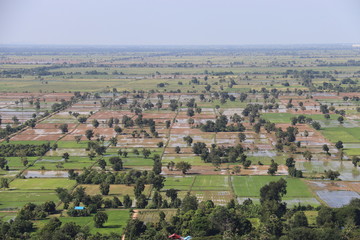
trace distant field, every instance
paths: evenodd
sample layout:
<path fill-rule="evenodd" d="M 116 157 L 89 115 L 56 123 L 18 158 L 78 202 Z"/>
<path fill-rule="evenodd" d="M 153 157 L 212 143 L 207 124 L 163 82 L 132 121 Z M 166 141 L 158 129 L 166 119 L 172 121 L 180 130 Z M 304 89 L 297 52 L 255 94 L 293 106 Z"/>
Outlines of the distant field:
<path fill-rule="evenodd" d="M 74 222 L 79 225 L 83 227 L 89 227 L 90 231 L 90 233 L 94 234 L 98 232 L 102 234 L 108 234 L 112 232 L 115 232 L 121 235 L 123 231 L 124 226 L 125 227 L 130 215 L 128 210 L 122 210 L 118 209 L 120 210 L 106 210 L 105 212 L 107 213 L 108 217 L 108 221 L 105 223 L 103 228 L 95 228 L 93 219 L 94 213 L 90 216 L 86 217 L 59 217 L 59 220 L 63 223 L 61 224 L 72 222 Z M 45 219 L 47 220 L 39 220 L 35 222 L 36 226 L 41 227 L 45 225 L 49 220 L 50 219 Z"/>
<path fill-rule="evenodd" d="M 234 190 L 236 195 L 240 197 L 260 197 L 260 189 L 265 185 L 272 181 L 277 181 L 283 177 L 277 176 L 233 176 L 232 179 Z M 312 193 L 308 188 L 306 184 L 300 179 L 296 178 L 288 178 L 284 177 L 287 182 L 287 194 L 285 195 L 287 198 L 306 197 L 313 197 Z"/>
<path fill-rule="evenodd" d="M 345 143 L 359 143 L 360 141 L 360 128 L 352 128 L 338 127 L 336 128 L 325 128 L 322 130 L 321 131 L 324 136 L 332 142 L 335 143 L 340 140 L 341 141 L 343 141 Z"/>
<path fill-rule="evenodd" d="M 264 119 L 269 121 L 273 123 L 291 123 L 291 119 L 292 117 L 296 117 L 302 114 L 283 113 L 264 113 L 260 116 Z M 325 120 L 324 115 L 322 114 L 313 114 L 311 115 L 303 114 L 306 117 L 312 118 L 314 120 Z M 334 114 L 330 114 L 330 119 L 332 120 L 336 120 L 339 116 L 340 115 Z"/>
<path fill-rule="evenodd" d="M 35 190 L 53 190 L 59 187 L 69 189 L 75 185 L 75 180 L 63 179 L 50 178 L 44 179 L 38 179 L 35 178 L 31 179 L 16 179 L 12 182 L 10 184 L 10 188 L 24 191 Z"/>

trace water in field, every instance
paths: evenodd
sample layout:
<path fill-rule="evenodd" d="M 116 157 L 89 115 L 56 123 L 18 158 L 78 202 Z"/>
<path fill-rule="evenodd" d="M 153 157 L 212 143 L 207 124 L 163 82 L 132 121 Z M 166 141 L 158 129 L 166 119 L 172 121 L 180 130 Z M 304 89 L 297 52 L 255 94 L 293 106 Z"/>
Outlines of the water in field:
<path fill-rule="evenodd" d="M 66 160 L 64 159 L 39 159 L 41 160 L 37 160 L 36 163 L 45 162 L 49 162 L 54 163 L 59 162 L 63 162 Z"/>
<path fill-rule="evenodd" d="M 271 151 L 263 150 L 265 151 L 249 152 L 248 154 L 249 156 L 260 157 L 275 157 L 277 155 L 276 151 Z"/>
<path fill-rule="evenodd" d="M 66 171 L 48 171 L 44 170 L 38 171 L 27 170 L 22 174 L 27 178 L 31 178 L 29 177 L 36 178 L 67 178 L 68 176 L 68 172 Z"/>
<path fill-rule="evenodd" d="M 330 169 L 334 171 L 339 171 L 340 175 L 339 179 L 346 181 L 359 181 L 360 179 L 360 169 L 359 167 L 355 168 L 352 163 L 351 161 L 309 161 L 303 162 L 297 161 L 296 164 L 296 168 L 305 172 L 313 173 L 323 173 L 325 169 L 326 170 Z"/>
<path fill-rule="evenodd" d="M 316 194 L 325 202 L 331 207 L 338 208 L 348 204 L 353 198 L 359 198 L 360 196 L 358 193 L 351 191 L 334 191 L 322 190 L 320 191 L 316 191 Z"/>

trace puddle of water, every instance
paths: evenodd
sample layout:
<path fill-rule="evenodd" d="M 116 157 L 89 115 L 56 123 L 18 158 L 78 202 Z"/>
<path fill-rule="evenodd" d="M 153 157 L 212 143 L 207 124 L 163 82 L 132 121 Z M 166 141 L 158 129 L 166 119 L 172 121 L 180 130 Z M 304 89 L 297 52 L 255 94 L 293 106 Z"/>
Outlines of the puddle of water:
<path fill-rule="evenodd" d="M 353 198 L 359 198 L 360 196 L 358 193 L 351 191 L 334 191 L 323 190 L 319 191 L 316 191 L 316 194 L 331 207 L 338 208 L 348 204 Z"/>
<path fill-rule="evenodd" d="M 341 180 L 350 181 L 359 181 L 360 179 L 360 169 L 358 168 L 354 168 L 353 164 L 349 161 L 317 161 L 303 162 L 297 161 L 296 164 L 296 168 L 305 172 L 315 172 L 322 173 L 325 171 L 323 170 L 328 170 L 339 171 L 340 175 L 339 177 Z"/>
<path fill-rule="evenodd" d="M 260 151 L 248 153 L 249 156 L 262 157 L 274 157 L 278 154 L 274 151 L 270 151 L 264 150 L 266 151 Z"/>
<path fill-rule="evenodd" d="M 38 171 L 26 170 L 28 171 L 24 171 L 23 175 L 27 178 L 31 178 L 29 177 L 36 178 L 67 178 L 68 176 L 68 172 L 66 171 L 45 171 L 47 170 Z"/>

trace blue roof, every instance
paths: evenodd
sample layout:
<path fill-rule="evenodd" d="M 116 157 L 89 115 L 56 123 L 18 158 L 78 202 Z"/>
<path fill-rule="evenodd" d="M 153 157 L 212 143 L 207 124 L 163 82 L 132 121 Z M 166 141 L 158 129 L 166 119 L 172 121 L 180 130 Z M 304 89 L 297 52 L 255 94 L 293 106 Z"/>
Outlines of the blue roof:
<path fill-rule="evenodd" d="M 79 206 L 75 206 L 74 209 L 77 210 L 81 210 L 85 209 L 85 207 Z"/>

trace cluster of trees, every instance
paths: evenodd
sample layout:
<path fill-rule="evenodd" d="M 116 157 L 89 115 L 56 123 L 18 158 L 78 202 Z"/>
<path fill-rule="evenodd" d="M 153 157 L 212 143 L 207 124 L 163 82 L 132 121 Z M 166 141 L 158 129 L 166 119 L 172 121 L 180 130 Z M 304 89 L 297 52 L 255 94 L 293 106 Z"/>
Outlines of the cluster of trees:
<path fill-rule="evenodd" d="M 249 199 L 240 204 L 232 200 L 225 206 L 217 206 L 210 200 L 199 203 L 195 196 L 187 195 L 182 201 L 177 214 L 167 221 L 165 213 L 160 211 L 159 216 L 159 221 L 154 223 L 145 223 L 137 219 L 133 219 L 129 221 L 125 229 L 125 234 L 127 239 L 134 239 L 165 240 L 169 234 L 176 233 L 184 236 L 189 235 L 195 238 L 206 239 L 273 239 L 295 240 L 350 239 L 357 239 L 360 233 L 360 199 L 353 199 L 350 204 L 338 209 L 334 209 L 324 206 L 317 208 L 318 214 L 315 227 L 310 227 L 307 217 L 303 211 L 306 210 L 315 210 L 310 206 L 295 206 L 291 209 L 287 208 L 286 203 L 282 202 L 282 198 L 286 193 L 287 182 L 282 179 L 278 181 L 269 183 L 260 189 L 260 205 L 256 205 Z M 256 218 L 261 219 L 256 229 L 249 220 L 249 218 Z"/>
<path fill-rule="evenodd" d="M 55 190 L 59 198 L 64 204 L 64 209 L 69 209 L 67 213 L 71 216 L 76 217 L 84 216 L 88 216 L 92 213 L 96 213 L 98 209 L 103 208 L 101 207 L 108 208 L 116 208 L 124 205 L 116 196 L 112 199 L 108 198 L 107 199 L 103 199 L 102 195 L 99 194 L 91 196 L 85 193 L 86 188 L 82 187 L 78 187 L 72 192 L 66 189 L 62 188 L 58 188 Z M 87 207 L 85 209 L 79 210 L 75 209 L 72 207 L 68 208 L 71 202 L 72 202 L 74 206 L 78 206 L 81 203 Z"/>
<path fill-rule="evenodd" d="M 4 144 L 0 145 L 0 157 L 17 157 L 17 156 L 21 157 L 30 156 L 28 157 L 35 156 L 41 156 L 45 154 L 46 152 L 50 150 L 50 142 L 39 145 L 27 144 Z"/>
<path fill-rule="evenodd" d="M 36 229 L 33 222 L 17 218 L 8 222 L 4 222 L 0 221 L 0 233 L 1 239 L 28 239 L 51 240 L 55 240 L 59 239 L 68 240 L 76 239 L 97 240 L 114 240 L 121 239 L 120 235 L 116 233 L 112 233 L 108 235 L 99 233 L 93 234 L 90 233 L 90 228 L 79 225 L 73 222 L 63 223 L 56 217 L 49 220 L 44 226 L 34 233 Z M 98 226 L 97 223 L 103 223 L 107 219 L 107 215 L 104 219 L 104 212 L 100 212 L 94 216 L 94 220 L 95 226 Z"/>
<path fill-rule="evenodd" d="M 99 184 L 103 183 L 114 184 L 124 184 L 128 185 L 135 184 L 139 178 L 144 179 L 144 184 L 153 184 L 154 188 L 162 187 L 164 180 L 165 180 L 163 176 L 155 174 L 153 171 L 140 171 L 132 169 L 126 172 L 121 172 L 115 173 L 102 171 L 102 173 L 92 169 L 84 169 L 82 173 L 78 175 L 73 178 L 80 184 Z"/>
<path fill-rule="evenodd" d="M 206 145 L 206 144 L 201 142 L 193 143 L 192 150 L 195 154 L 200 155 L 201 159 L 205 162 L 211 163 L 215 166 L 219 166 L 221 163 L 234 162 L 238 162 L 242 163 L 245 168 L 249 167 L 251 165 L 251 161 L 246 159 L 247 157 L 244 153 L 245 149 L 239 144 L 233 147 L 233 146 L 226 147 L 222 146 L 217 146 L 216 144 L 212 144 L 210 148 L 210 150 Z"/>
<path fill-rule="evenodd" d="M 245 131 L 245 128 L 241 122 L 241 117 L 233 116 L 232 118 L 233 124 L 228 125 L 229 120 L 228 120 L 227 116 L 223 115 L 221 115 L 214 122 L 210 120 L 209 120 L 204 124 L 200 124 L 199 127 L 202 131 L 207 132 L 241 132 Z"/>

